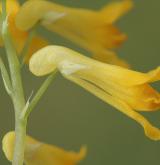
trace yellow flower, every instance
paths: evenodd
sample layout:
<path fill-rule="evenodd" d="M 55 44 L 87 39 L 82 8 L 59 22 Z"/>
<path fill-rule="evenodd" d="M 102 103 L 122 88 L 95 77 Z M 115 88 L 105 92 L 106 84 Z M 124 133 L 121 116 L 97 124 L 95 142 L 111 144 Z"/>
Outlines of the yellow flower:
<path fill-rule="evenodd" d="M 17 14 L 20 9 L 20 6 L 17 0 L 7 0 L 7 12 L 9 16 L 8 18 L 9 28 L 11 34 L 14 42 L 14 44 L 19 54 L 21 52 L 23 48 L 25 43 L 28 36 L 28 33 L 21 30 L 16 27 L 15 22 L 15 18 Z M 43 47 L 47 45 L 48 45 L 47 41 L 39 37 L 34 37 L 31 44 L 30 48 L 29 48 L 27 60 L 34 52 Z M 2 48 L 3 44 L 2 37 L 0 37 L 0 45 Z M 0 2 L 0 11 L 2 11 L 2 6 Z"/>
<path fill-rule="evenodd" d="M 25 159 L 24 161 L 26 165 L 74 165 L 81 161 L 85 156 L 86 154 L 86 147 L 82 147 L 79 153 L 78 153 L 71 151 L 66 151 L 62 149 L 55 146 L 46 144 L 38 141 L 29 136 L 26 137 L 26 138 Z M 15 132 L 8 132 L 4 137 L 2 143 L 3 150 L 6 156 L 9 161 L 12 161 L 13 157 L 14 146 L 15 140 Z"/>
<path fill-rule="evenodd" d="M 153 89 L 148 83 L 156 81 L 160 79 L 160 67 L 154 70 L 147 73 L 142 73 L 135 71 L 130 70 L 122 67 L 103 63 L 90 58 L 84 56 L 74 51 L 64 47 L 58 46 L 47 46 L 34 54 L 30 60 L 29 64 L 30 70 L 32 73 L 38 76 L 42 76 L 50 73 L 56 69 L 58 69 L 65 78 L 77 84 L 90 92 L 105 102 L 110 104 L 129 117 L 137 121 L 144 129 L 147 136 L 152 139 L 156 140 L 160 140 L 160 130 L 154 127 L 140 114 L 136 111 L 152 111 L 157 110 L 160 106 L 160 94 Z"/>
<path fill-rule="evenodd" d="M 83 48 L 91 52 L 96 59 L 101 60 L 106 62 L 123 66 L 127 67 L 128 66 L 126 62 L 120 59 L 116 56 L 114 52 L 113 52 L 108 49 L 114 48 L 120 45 L 126 39 L 126 35 L 122 33 L 113 25 L 118 18 L 123 15 L 131 9 L 133 5 L 131 0 L 123 0 L 120 2 L 115 2 L 108 5 L 103 8 L 99 11 L 90 10 L 81 8 L 73 8 L 60 5 L 50 2 L 43 0 L 29 0 L 25 3 L 24 3 L 19 12 L 16 19 L 16 24 L 18 28 L 25 31 L 31 28 L 38 22 L 39 22 L 48 29 L 61 35 L 81 46 Z M 58 19 L 55 21 L 56 14 Z"/>

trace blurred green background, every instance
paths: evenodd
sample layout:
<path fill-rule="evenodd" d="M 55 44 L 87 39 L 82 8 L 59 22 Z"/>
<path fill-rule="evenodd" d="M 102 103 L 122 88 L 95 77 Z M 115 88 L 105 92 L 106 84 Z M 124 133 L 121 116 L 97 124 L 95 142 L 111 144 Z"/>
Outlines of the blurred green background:
<path fill-rule="evenodd" d="M 160 165 L 160 142 L 155 142 L 145 137 L 143 130 L 136 122 L 130 119 L 115 109 L 88 93 L 84 90 L 60 76 L 59 75 L 46 93 L 41 101 L 31 115 L 28 124 L 28 134 L 42 141 L 53 144 L 68 149 L 78 150 L 81 145 L 86 144 L 88 148 L 88 153 L 86 159 L 81 162 L 82 165 L 96 165 L 100 164 L 117 165 Z M 160 12 L 159 8 L 160 4 L 160 0 L 135 0 L 135 5 L 134 9 L 120 20 L 117 24 L 128 36 L 128 41 L 117 51 L 119 55 L 129 61 L 134 69 L 142 71 L 147 71 L 156 67 L 160 64 L 160 22 L 159 18 Z M 6 132 L 14 129 L 14 115 L 12 105 L 9 98 L 5 92 L 1 77 L 0 78 L 0 140 Z M 105 4 L 113 1 L 109 0 L 53 0 L 59 3 L 77 7 L 84 7 L 97 9 L 101 7 Z M 36 91 L 44 79 L 45 78 L 36 78 L 29 72 L 27 67 L 22 71 L 24 72 L 23 80 L 25 85 L 26 95 L 29 96 L 32 90 Z M 47 35 L 48 39 L 55 44 L 62 44 L 77 50 L 81 50 L 70 42 L 65 40 L 54 34 L 49 33 L 45 30 L 41 30 L 43 35 Z M 154 123 L 158 127 L 160 127 L 160 112 L 155 112 L 153 113 L 144 113 L 144 115 Z M 0 149 L 0 165 L 7 165 L 9 164 Z M 160 88 L 159 84 L 156 84 L 157 89 Z"/>

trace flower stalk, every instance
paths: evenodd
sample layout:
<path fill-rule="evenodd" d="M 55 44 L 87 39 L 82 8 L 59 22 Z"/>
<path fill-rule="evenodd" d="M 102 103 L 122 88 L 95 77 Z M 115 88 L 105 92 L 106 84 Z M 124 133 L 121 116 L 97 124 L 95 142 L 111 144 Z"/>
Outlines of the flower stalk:
<path fill-rule="evenodd" d="M 2 59 L 1 57 L 0 60 L 0 68 L 2 76 L 2 77 L 4 84 L 6 90 L 9 96 L 12 97 L 12 87 L 10 78 L 8 72 Z"/>
<path fill-rule="evenodd" d="M 19 118 L 22 110 L 25 105 L 25 100 L 22 82 L 21 76 L 20 65 L 16 50 L 13 43 L 9 33 L 8 26 L 6 8 L 6 0 L 2 0 L 2 17 L 3 21 L 2 28 L 2 36 L 6 51 L 8 61 L 9 65 L 10 74 L 13 91 L 12 89 L 12 99 L 15 111 L 15 125 L 16 139 L 15 143 L 14 156 L 12 164 L 15 165 L 23 165 L 24 158 L 25 142 L 26 130 L 27 120 L 22 119 Z"/>
<path fill-rule="evenodd" d="M 33 97 L 32 101 L 31 101 L 26 109 L 25 108 L 23 113 L 22 111 L 22 118 L 27 119 L 32 111 L 35 107 L 46 91 L 51 83 L 54 79 L 56 75 L 57 71 L 56 69 L 52 74 L 49 75 L 38 90 L 34 97 Z"/>

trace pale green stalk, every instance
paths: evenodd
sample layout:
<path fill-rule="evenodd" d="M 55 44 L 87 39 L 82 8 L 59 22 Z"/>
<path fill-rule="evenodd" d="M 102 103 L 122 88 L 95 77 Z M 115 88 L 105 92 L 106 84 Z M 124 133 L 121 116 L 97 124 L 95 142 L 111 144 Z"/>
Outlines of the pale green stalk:
<path fill-rule="evenodd" d="M 25 105 L 25 101 L 23 89 L 22 82 L 21 78 L 20 65 L 17 54 L 16 50 L 13 45 L 8 29 L 8 25 L 6 11 L 6 0 L 2 0 L 2 15 L 3 19 L 2 30 L 2 36 L 4 43 L 7 55 L 9 66 L 11 79 L 13 91 L 12 89 L 12 95 L 13 95 L 12 99 L 15 111 L 15 127 L 16 139 L 15 143 L 14 156 L 12 164 L 15 165 L 23 165 L 24 159 L 25 142 L 26 130 L 27 121 L 21 118 L 20 117 L 21 112 Z"/>
<path fill-rule="evenodd" d="M 12 98 L 12 92 L 13 94 L 12 90 L 12 86 L 10 78 L 7 70 L 3 61 L 1 57 L 0 58 L 0 68 L 3 80 L 5 88 L 9 96 Z"/>
<path fill-rule="evenodd" d="M 56 69 L 52 74 L 47 77 L 47 78 L 41 86 L 37 92 L 29 105 L 25 110 L 24 108 L 24 112 L 22 114 L 22 118 L 26 118 L 27 119 L 32 111 L 35 107 L 46 91 L 51 83 L 54 79 L 56 75 L 57 71 Z"/>

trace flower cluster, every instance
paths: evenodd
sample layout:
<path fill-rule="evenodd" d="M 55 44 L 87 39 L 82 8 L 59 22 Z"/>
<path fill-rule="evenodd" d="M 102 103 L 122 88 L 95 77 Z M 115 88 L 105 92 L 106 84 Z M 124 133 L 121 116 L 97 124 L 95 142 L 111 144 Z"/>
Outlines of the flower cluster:
<path fill-rule="evenodd" d="M 87 57 L 77 52 L 65 47 L 53 45 L 47 46 L 48 42 L 40 36 L 35 36 L 32 41 L 27 57 L 27 62 L 29 62 L 29 68 L 32 73 L 37 76 L 41 76 L 49 74 L 56 70 L 58 70 L 65 78 L 82 87 L 100 99 L 116 108 L 117 109 L 140 124 L 144 129 L 146 136 L 154 140 L 160 140 L 160 130 L 152 125 L 148 120 L 139 113 L 139 111 L 145 111 L 149 112 L 157 110 L 160 108 L 160 95 L 156 90 L 151 87 L 150 83 L 160 80 L 160 67 L 147 73 L 143 73 L 136 71 L 130 70 L 126 61 L 119 58 L 112 50 L 112 49 L 117 47 L 126 40 L 127 36 L 119 31 L 119 30 L 114 24 L 118 19 L 132 8 L 133 4 L 132 0 L 123 0 L 109 4 L 97 11 L 79 8 L 73 8 L 60 5 L 44 0 L 27 0 L 21 7 L 16 0 L 7 0 L 7 6 L 9 29 L 13 39 L 17 52 L 21 52 L 31 29 L 38 24 L 52 32 L 54 32 L 70 40 L 91 53 L 93 57 Z M 26 137 L 25 162 L 28 165 L 74 165 L 86 156 L 86 147 L 82 148 L 79 153 L 65 151 L 57 147 L 42 143 L 28 136 Z M 10 132 L 3 138 L 3 150 L 8 160 L 12 161 L 15 141 L 15 132 Z M 1 39 L 0 43 L 3 47 L 3 43 Z"/>

